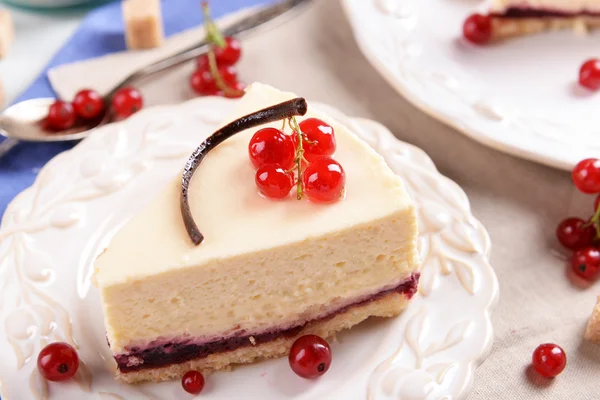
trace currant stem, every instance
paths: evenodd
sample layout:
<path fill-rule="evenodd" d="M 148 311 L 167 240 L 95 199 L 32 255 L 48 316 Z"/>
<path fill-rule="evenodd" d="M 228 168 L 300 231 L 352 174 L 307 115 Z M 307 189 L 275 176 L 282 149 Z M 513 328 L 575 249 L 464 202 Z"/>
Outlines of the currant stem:
<path fill-rule="evenodd" d="M 296 165 L 297 171 L 297 200 L 301 200 L 303 196 L 302 170 L 301 166 L 304 159 L 303 139 L 303 135 L 295 117 L 288 118 L 288 123 L 291 129 L 296 133 L 297 137 L 298 144 L 296 152 L 296 157 L 294 161 Z"/>
<path fill-rule="evenodd" d="M 596 239 L 600 240 L 600 207 L 598 207 L 595 212 L 595 213 L 591 219 L 585 226 L 590 226 L 590 225 L 594 226 L 596 233 Z"/>
<path fill-rule="evenodd" d="M 225 48 L 227 45 L 225 40 L 217 26 L 214 23 L 211 17 L 210 8 L 207 1 L 202 1 L 202 7 L 204 20 L 204 24 L 206 32 L 207 38 L 221 48 Z"/>

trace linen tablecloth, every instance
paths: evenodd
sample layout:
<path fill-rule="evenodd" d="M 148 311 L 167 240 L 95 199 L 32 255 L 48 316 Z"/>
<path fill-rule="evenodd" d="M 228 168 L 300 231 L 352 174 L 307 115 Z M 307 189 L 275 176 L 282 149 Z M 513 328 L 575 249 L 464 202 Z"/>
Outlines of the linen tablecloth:
<path fill-rule="evenodd" d="M 315 4 L 300 16 L 268 33 L 244 40 L 244 56 L 239 68 L 244 81 L 261 81 L 337 107 L 349 115 L 371 118 L 384 124 L 401 139 L 419 146 L 429 154 L 441 172 L 461 185 L 471 201 L 474 215 L 481 220 L 490 233 L 493 245 L 492 262 L 500 282 L 500 301 L 493 314 L 495 340 L 490 356 L 477 370 L 473 390 L 467 400 L 523 399 L 544 400 L 600 400 L 600 347 L 583 341 L 583 332 L 599 291 L 598 285 L 585 289 L 574 287 L 565 276 L 565 261 L 554 235 L 555 227 L 562 218 L 576 213 L 584 217 L 591 215 L 593 200 L 577 194 L 567 173 L 515 158 L 482 146 L 421 112 L 401 97 L 377 74 L 357 48 L 350 28 L 336 0 L 315 0 Z M 536 346 L 545 342 L 556 342 L 567 351 L 568 365 L 563 374 L 553 380 L 541 379 L 529 369 L 531 355 Z M 159 101 L 164 87 L 184 84 L 192 66 L 186 66 L 145 87 L 145 95 Z"/>

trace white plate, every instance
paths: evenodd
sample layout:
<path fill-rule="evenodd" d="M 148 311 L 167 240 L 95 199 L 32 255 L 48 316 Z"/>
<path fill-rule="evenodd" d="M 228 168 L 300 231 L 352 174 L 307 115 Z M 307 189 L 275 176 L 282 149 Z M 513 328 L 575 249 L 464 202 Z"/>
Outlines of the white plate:
<path fill-rule="evenodd" d="M 53 399 L 190 399 L 178 382 L 132 386 L 117 383 L 112 376 L 113 365 L 105 336 L 98 294 L 91 280 L 94 259 L 106 244 L 109 236 L 180 171 L 190 153 L 232 109 L 236 101 L 217 98 L 201 98 L 176 106 L 166 106 L 145 110 L 122 123 L 106 126 L 70 151 L 60 154 L 43 168 L 33 186 L 22 193 L 9 205 L 0 230 L 0 336 L 0 378 L 3 400 L 44 399 L 48 391 Z M 420 253 L 424 261 L 420 293 L 403 316 L 394 319 L 369 321 L 339 336 L 333 347 L 334 361 L 328 374 L 317 381 L 305 381 L 292 374 L 285 358 L 235 368 L 231 373 L 218 373 L 210 376 L 202 399 L 401 399 L 406 400 L 455 399 L 466 394 L 471 386 L 474 369 L 486 356 L 492 341 L 490 312 L 498 297 L 497 279 L 488 261 L 490 242 L 485 229 L 471 214 L 466 196 L 457 185 L 439 174 L 431 161 L 421 150 L 399 141 L 384 127 L 372 121 L 349 118 L 328 106 L 319 105 L 348 126 L 384 156 L 389 164 L 402 178 L 419 207 L 420 225 Z M 47 383 L 40 378 L 35 366 L 36 355 L 44 344 L 58 340 L 76 343 L 84 363 L 75 381 L 63 384 Z"/>
<path fill-rule="evenodd" d="M 481 1 L 432 0 L 342 0 L 359 46 L 367 58 L 389 83 L 410 101 L 427 113 L 486 145 L 508 153 L 562 169 L 570 169 L 581 159 L 592 156 L 600 157 L 600 129 L 596 117 L 600 108 L 600 96 L 579 87 L 576 82 L 580 65 L 587 59 L 598 56 L 599 32 L 583 38 L 567 31 L 532 36 L 487 46 L 474 46 L 462 39 L 462 25 L 465 18 L 476 10 Z"/>

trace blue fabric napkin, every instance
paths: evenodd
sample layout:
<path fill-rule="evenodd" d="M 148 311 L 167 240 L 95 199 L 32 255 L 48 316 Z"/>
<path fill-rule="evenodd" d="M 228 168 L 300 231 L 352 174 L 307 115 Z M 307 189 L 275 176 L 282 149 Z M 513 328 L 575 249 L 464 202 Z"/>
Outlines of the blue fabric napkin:
<path fill-rule="evenodd" d="M 54 97 L 53 92 L 46 75 L 48 69 L 66 63 L 93 58 L 110 53 L 125 50 L 124 33 L 120 0 L 100 7 L 88 14 L 73 36 L 54 57 L 45 69 L 33 83 L 15 102 L 27 99 L 41 97 Z M 55 155 L 72 147 L 74 143 L 61 143 L 43 144 L 21 143 L 0 159 L 0 218 L 13 197 L 32 184 L 40 168 Z M 167 36 L 202 24 L 201 0 L 165 0 L 162 5 L 164 28 Z M 213 0 L 210 4 L 214 19 L 239 9 L 273 2 L 273 0 Z"/>

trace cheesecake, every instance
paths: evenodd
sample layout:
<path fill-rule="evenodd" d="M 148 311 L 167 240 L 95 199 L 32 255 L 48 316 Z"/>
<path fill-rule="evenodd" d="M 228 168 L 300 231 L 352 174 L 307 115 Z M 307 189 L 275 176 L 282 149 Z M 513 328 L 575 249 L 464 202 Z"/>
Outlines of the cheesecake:
<path fill-rule="evenodd" d="M 248 145 L 257 128 L 240 131 L 214 147 L 197 166 L 193 179 L 179 174 L 146 206 L 124 224 L 95 262 L 95 279 L 100 295 L 108 344 L 116 362 L 116 376 L 125 382 L 158 381 L 178 378 L 191 369 L 208 373 L 235 365 L 286 355 L 295 340 L 306 333 L 327 338 L 372 316 L 393 317 L 401 313 L 417 291 L 419 268 L 417 249 L 417 223 L 415 207 L 398 176 L 389 168 L 383 158 L 347 128 L 309 103 L 305 114 L 298 121 L 316 117 L 334 128 L 337 145 L 334 157 L 344 168 L 346 178 L 344 196 L 333 202 L 319 203 L 297 199 L 293 193 L 285 199 L 273 200 L 259 194 L 255 182 L 255 171 L 248 157 Z M 255 83 L 249 87 L 233 113 L 221 126 L 231 126 L 256 111 L 296 98 L 293 94 L 281 92 L 266 85 Z M 192 235 L 182 204 L 182 192 L 201 237 Z M 281 128 L 281 120 L 259 126 Z M 218 132 L 201 144 L 202 149 L 216 136 Z"/>
<path fill-rule="evenodd" d="M 572 29 L 585 31 L 589 29 L 600 27 L 600 1 L 596 0 L 492 0 L 489 10 L 489 14 L 492 19 L 492 28 L 494 40 L 537 33 L 549 30 Z"/>

